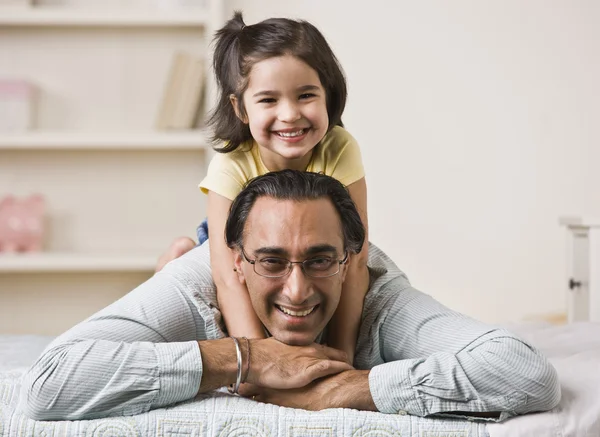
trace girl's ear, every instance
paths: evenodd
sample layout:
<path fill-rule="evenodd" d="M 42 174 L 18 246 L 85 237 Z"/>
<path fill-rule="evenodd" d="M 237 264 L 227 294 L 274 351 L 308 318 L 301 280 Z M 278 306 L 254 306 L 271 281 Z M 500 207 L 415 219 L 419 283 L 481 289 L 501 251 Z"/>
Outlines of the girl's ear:
<path fill-rule="evenodd" d="M 234 252 L 234 264 L 233 269 L 236 274 L 237 274 L 238 280 L 241 284 L 246 285 L 245 278 L 242 268 L 243 262 L 241 251 L 236 249 Z"/>
<path fill-rule="evenodd" d="M 241 113 L 238 99 L 237 98 L 234 94 L 230 94 L 230 102 L 233 108 L 236 115 L 244 124 L 248 124 L 248 120 L 246 115 Z"/>

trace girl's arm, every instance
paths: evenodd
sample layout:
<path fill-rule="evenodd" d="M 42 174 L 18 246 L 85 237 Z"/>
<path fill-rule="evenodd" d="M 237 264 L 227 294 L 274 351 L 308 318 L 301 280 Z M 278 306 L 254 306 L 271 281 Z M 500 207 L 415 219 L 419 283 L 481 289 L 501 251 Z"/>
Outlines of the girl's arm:
<path fill-rule="evenodd" d="M 369 275 L 367 267 L 368 257 L 368 227 L 367 204 L 367 189 L 364 177 L 348 186 L 348 190 L 356 205 L 365 229 L 365 240 L 360 253 L 350 255 L 348 272 L 342 287 L 342 292 L 339 304 L 329 325 L 328 340 L 329 346 L 345 351 L 352 363 L 355 351 L 357 338 L 361 320 L 364 298 L 368 290 L 369 282 Z"/>
<path fill-rule="evenodd" d="M 265 338 L 263 327 L 252 306 L 246 286 L 240 283 L 233 269 L 234 263 L 232 251 L 226 246 L 224 230 L 229 209 L 232 201 L 209 190 L 208 197 L 208 221 L 212 274 L 217 290 L 217 300 L 229 335 L 238 337 L 259 338 Z"/>

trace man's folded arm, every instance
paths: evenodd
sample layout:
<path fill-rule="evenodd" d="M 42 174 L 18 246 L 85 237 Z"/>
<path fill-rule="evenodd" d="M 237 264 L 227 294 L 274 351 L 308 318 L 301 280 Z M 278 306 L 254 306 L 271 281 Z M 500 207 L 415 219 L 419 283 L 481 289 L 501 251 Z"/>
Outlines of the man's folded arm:
<path fill-rule="evenodd" d="M 369 387 L 378 410 L 387 413 L 407 413 L 422 416 L 445 413 L 481 417 L 490 416 L 501 420 L 516 414 L 548 410 L 556 406 L 560 399 L 560 387 L 555 369 L 538 351 L 506 330 L 487 325 L 450 310 L 426 295 L 409 287 L 397 295 L 379 319 L 379 338 L 385 363 L 374 367 L 369 374 Z"/>
<path fill-rule="evenodd" d="M 68 420 L 89 419 L 115 415 L 132 415 L 192 398 L 197 394 L 202 377 L 202 363 L 198 341 L 207 337 L 206 329 L 211 329 L 192 301 L 187 287 L 200 285 L 198 279 L 184 273 L 195 271 L 185 267 L 185 261 L 176 276 L 171 273 L 172 268 L 166 268 L 125 296 L 55 339 L 22 378 L 20 408 L 26 415 L 37 420 Z M 211 311 L 207 304 L 204 312 Z"/>

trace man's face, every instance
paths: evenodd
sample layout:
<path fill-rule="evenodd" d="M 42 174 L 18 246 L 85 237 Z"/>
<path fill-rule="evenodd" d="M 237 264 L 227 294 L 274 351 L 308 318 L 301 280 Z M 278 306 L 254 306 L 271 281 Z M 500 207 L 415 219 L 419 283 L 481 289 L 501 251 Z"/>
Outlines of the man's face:
<path fill-rule="evenodd" d="M 261 259 L 269 265 L 278 262 L 283 258 L 292 261 L 331 258 L 339 260 L 344 258 L 342 229 L 339 217 L 331 201 L 327 198 L 306 201 L 278 200 L 268 197 L 261 197 L 254 204 L 246 221 L 243 240 L 245 253 L 250 261 Z M 253 307 L 262 323 L 277 340 L 294 345 L 304 345 L 312 343 L 330 320 L 338 304 L 347 268 L 347 264 L 342 264 L 338 273 L 326 278 L 314 278 L 306 275 L 299 264 L 294 264 L 291 273 L 279 278 L 262 277 L 256 273 L 253 265 L 245 260 L 240 250 L 235 252 L 235 266 L 241 282 L 246 284 Z"/>

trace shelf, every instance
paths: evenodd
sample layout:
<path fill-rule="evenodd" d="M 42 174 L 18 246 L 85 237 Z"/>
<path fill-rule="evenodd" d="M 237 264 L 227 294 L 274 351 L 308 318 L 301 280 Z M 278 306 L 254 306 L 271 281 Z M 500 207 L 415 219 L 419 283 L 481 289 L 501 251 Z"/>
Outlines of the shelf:
<path fill-rule="evenodd" d="M 0 7 L 0 26 L 29 27 L 33 26 L 50 27 L 191 27 L 204 27 L 208 21 L 207 11 L 201 8 L 159 9 L 100 9 L 96 10 L 78 9 L 63 7 L 40 7 L 20 8 Z"/>
<path fill-rule="evenodd" d="M 5 150 L 123 150 L 201 150 L 210 148 L 209 140 L 205 131 L 197 130 L 186 132 L 149 132 L 131 133 L 127 132 L 117 133 L 65 132 L 45 132 L 41 131 L 18 134 L 6 134 L 0 135 L 0 151 Z"/>
<path fill-rule="evenodd" d="M 55 272 L 153 272 L 159 255 L 123 255 L 60 253 L 29 253 L 27 254 L 0 254 L 0 273 L 32 273 Z"/>

